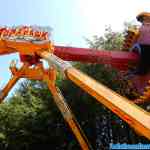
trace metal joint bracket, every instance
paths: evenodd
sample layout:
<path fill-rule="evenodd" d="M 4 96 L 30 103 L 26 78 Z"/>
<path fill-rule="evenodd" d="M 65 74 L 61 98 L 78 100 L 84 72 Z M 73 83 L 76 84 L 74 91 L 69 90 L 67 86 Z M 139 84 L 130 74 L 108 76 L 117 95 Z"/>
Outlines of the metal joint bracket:
<path fill-rule="evenodd" d="M 65 61 L 55 55 L 51 53 L 45 52 L 44 51 L 41 55 L 42 57 L 48 61 L 49 66 L 55 66 L 64 76 L 65 77 L 66 77 L 65 72 L 68 68 L 72 68 L 72 65 L 67 61 Z"/>

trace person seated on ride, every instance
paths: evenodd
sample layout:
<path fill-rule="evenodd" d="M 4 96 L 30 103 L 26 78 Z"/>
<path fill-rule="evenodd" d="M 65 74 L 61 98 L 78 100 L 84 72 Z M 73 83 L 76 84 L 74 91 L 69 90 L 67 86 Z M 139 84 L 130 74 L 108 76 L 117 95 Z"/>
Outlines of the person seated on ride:
<path fill-rule="evenodd" d="M 150 13 L 144 12 L 141 13 L 136 17 L 138 21 L 142 23 L 141 27 L 139 29 L 139 37 L 138 37 L 136 42 L 131 49 L 133 50 L 131 51 L 137 50 L 139 52 L 140 56 L 140 62 L 138 67 L 137 74 L 145 74 L 149 72 L 150 70 Z"/>

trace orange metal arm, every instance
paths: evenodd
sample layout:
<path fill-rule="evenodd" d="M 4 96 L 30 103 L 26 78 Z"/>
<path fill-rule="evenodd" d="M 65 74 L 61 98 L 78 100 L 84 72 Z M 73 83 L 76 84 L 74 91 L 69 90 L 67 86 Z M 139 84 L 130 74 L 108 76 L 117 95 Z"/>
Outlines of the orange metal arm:
<path fill-rule="evenodd" d="M 20 69 L 17 74 L 13 75 L 12 77 L 7 84 L 3 89 L 0 94 L 0 104 L 8 94 L 9 92 L 19 79 L 22 72 L 24 72 L 24 71 L 28 65 L 28 63 L 27 63 L 23 65 Z M 11 67 L 10 68 L 11 70 Z"/>
<path fill-rule="evenodd" d="M 127 99 L 121 96 L 115 92 L 106 87 L 100 83 L 97 82 L 83 73 L 74 68 L 66 62 L 55 56 L 54 55 L 47 52 L 44 52 L 40 54 L 41 57 L 48 61 L 50 65 L 53 64 L 59 69 L 62 71 L 63 71 L 67 78 L 74 82 L 77 85 L 91 95 L 96 98 L 97 101 L 103 104 L 113 112 L 116 114 L 125 121 L 132 127 L 142 135 L 150 139 L 150 113 L 149 113 L 145 111 L 141 108 Z"/>
<path fill-rule="evenodd" d="M 7 84 L 3 89 L 0 94 L 0 104 L 8 94 L 9 92 L 15 84 L 19 79 L 19 77 L 17 76 L 13 76 L 9 81 Z"/>
<path fill-rule="evenodd" d="M 59 109 L 65 120 L 68 124 L 74 134 L 80 145 L 83 150 L 92 150 L 92 148 L 86 137 L 84 133 L 80 127 L 80 126 L 75 118 L 75 116 L 74 116 L 65 99 L 61 93 L 58 87 L 56 87 L 55 82 L 55 80 L 51 80 L 48 75 L 45 75 L 44 79 L 47 83 L 48 87 L 52 94 L 53 98 L 55 102 L 55 103 Z M 51 74 L 52 75 L 51 78 L 56 79 L 54 75 L 53 77 L 54 73 L 53 75 Z"/>
<path fill-rule="evenodd" d="M 39 50 L 43 50 L 47 49 L 45 50 L 51 49 L 51 42 L 37 43 L 21 41 L 5 40 L 0 40 L 0 54 L 9 53 L 7 54 L 11 53 L 18 52 L 21 54 L 26 55 L 32 55 Z"/>
<path fill-rule="evenodd" d="M 76 69 L 72 68 L 71 68 L 66 71 L 66 73 L 68 78 L 81 88 L 91 95 L 96 98 L 97 101 L 103 104 L 113 112 L 116 114 L 125 121 L 132 127 L 142 135 L 150 139 L 150 113 L 147 112 L 142 109 L 127 99 L 121 96 L 115 92 L 106 87 L 100 83 L 99 83 L 94 80 Z"/>
<path fill-rule="evenodd" d="M 71 110 L 65 99 L 58 88 L 55 84 L 56 76 L 56 70 L 53 68 L 45 70 L 42 63 L 40 62 L 33 67 L 34 68 L 29 68 L 29 64 L 27 63 L 26 63 L 19 69 L 16 68 L 15 64 L 12 64 L 11 68 L 10 66 L 10 69 L 13 75 L 12 79 L 11 79 L 3 90 L 2 92 L 1 99 L 0 98 L 1 102 L 7 94 L 11 89 L 20 77 L 21 78 L 26 78 L 36 80 L 41 80 L 46 82 L 50 91 L 51 91 L 55 103 L 58 108 L 63 116 L 65 120 L 68 124 L 76 138 L 80 145 L 83 150 L 92 150 L 92 148 L 80 126 L 75 118 L 75 117 L 71 111 Z"/>

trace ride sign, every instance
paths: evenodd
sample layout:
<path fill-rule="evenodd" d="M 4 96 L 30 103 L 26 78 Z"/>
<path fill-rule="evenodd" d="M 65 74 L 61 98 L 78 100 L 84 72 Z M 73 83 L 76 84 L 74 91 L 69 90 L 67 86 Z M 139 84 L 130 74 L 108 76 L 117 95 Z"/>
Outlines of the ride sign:
<path fill-rule="evenodd" d="M 19 26 L 17 27 L 12 28 L 10 27 L 0 27 L 0 38 L 3 39 L 17 40 L 17 39 L 29 41 L 42 41 L 49 40 L 49 32 L 40 30 L 43 28 L 41 27 L 36 27 L 36 28 L 33 26 Z"/>

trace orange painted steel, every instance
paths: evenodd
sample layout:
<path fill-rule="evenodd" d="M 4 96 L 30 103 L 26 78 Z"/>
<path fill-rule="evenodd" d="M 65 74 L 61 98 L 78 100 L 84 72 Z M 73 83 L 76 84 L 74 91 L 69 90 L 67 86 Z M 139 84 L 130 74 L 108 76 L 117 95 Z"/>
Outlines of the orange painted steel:
<path fill-rule="evenodd" d="M 80 145 L 83 150 L 91 150 L 93 149 L 84 133 L 80 127 L 80 126 L 74 116 L 65 99 L 61 93 L 58 87 L 55 86 L 55 81 L 53 80 L 52 82 L 49 78 L 49 76 L 45 76 L 44 79 L 47 83 L 48 87 L 52 94 L 54 100 L 61 113 L 65 120 L 68 124 L 74 134 Z M 55 78 L 54 75 L 53 77 Z"/>
<path fill-rule="evenodd" d="M 0 104 L 8 94 L 9 92 L 19 79 L 19 77 L 17 76 L 13 76 L 9 81 L 5 87 L 4 87 L 0 93 Z"/>
<path fill-rule="evenodd" d="M 147 102 L 150 102 L 150 81 L 149 79 L 148 84 L 144 89 L 143 95 L 141 96 L 140 97 L 140 98 L 134 100 L 134 103 L 139 104 L 143 104 Z"/>
<path fill-rule="evenodd" d="M 127 36 L 126 34 L 125 39 L 123 45 L 123 49 L 127 51 L 129 51 L 136 42 L 139 36 L 139 29 L 129 28 L 127 32 Z"/>
<path fill-rule="evenodd" d="M 65 120 L 68 124 L 76 138 L 80 145 L 83 150 L 92 150 L 92 147 L 88 141 L 88 140 L 84 133 L 80 127 L 80 126 L 68 105 L 65 99 L 61 93 L 58 87 L 57 88 L 55 84 L 56 76 L 56 72 L 55 68 L 51 67 L 52 68 L 48 69 L 45 70 L 42 63 L 40 61 L 37 65 L 32 68 L 28 68 L 31 66 L 27 63 L 25 63 L 20 69 L 16 68 L 15 64 L 12 63 L 12 65 L 10 67 L 11 72 L 13 76 L 5 87 L 1 92 L 0 99 L 0 103 L 6 97 L 8 93 L 15 84 L 20 78 L 26 78 L 36 80 L 40 80 L 46 82 L 51 93 L 53 97 L 54 101 L 56 105 L 60 111 Z"/>
<path fill-rule="evenodd" d="M 0 40 L 0 54 L 8 54 L 14 52 L 12 53 L 19 52 L 19 54 L 26 55 L 32 55 L 39 50 L 52 50 L 51 46 L 52 46 L 51 42 L 37 43 L 21 41 L 5 40 Z M 4 52 L 3 50 L 4 48 Z"/>
<path fill-rule="evenodd" d="M 128 123 L 131 127 L 135 129 L 135 131 L 146 137 L 150 140 L 150 113 L 147 112 L 132 102 L 120 95 L 105 86 L 100 83 L 99 83 L 85 74 L 78 70 L 73 67 L 66 62 L 54 55 L 48 52 L 43 52 L 39 54 L 42 58 L 48 61 L 49 65 L 53 64 L 54 65 L 59 69 L 63 71 L 66 77 L 74 83 L 84 90 L 92 96 L 96 98 L 96 100 L 104 105 L 117 115 L 122 119 Z"/>
<path fill-rule="evenodd" d="M 11 90 L 18 80 L 19 80 L 20 76 L 28 66 L 28 63 L 27 63 L 25 64 L 21 67 L 21 68 L 18 73 L 13 76 L 12 77 L 8 82 L 7 84 L 2 90 L 0 94 L 0 104 L 8 94 L 10 90 Z"/>
<path fill-rule="evenodd" d="M 127 99 L 123 97 L 118 94 L 100 83 L 99 83 L 86 75 L 83 73 L 74 68 L 68 68 L 66 71 L 66 76 L 77 85 L 91 95 L 96 98 L 97 101 L 103 104 L 113 112 L 125 121 L 138 132 L 142 135 L 150 139 L 150 113 L 149 113 L 145 111 L 141 108 Z"/>
<path fill-rule="evenodd" d="M 136 16 L 137 20 L 141 22 L 143 22 L 144 19 L 150 19 L 150 13 L 148 12 L 142 12 Z"/>

